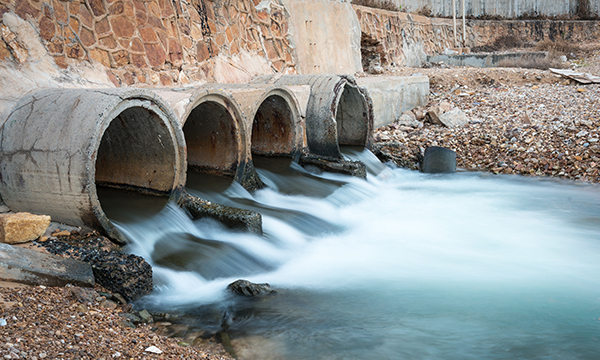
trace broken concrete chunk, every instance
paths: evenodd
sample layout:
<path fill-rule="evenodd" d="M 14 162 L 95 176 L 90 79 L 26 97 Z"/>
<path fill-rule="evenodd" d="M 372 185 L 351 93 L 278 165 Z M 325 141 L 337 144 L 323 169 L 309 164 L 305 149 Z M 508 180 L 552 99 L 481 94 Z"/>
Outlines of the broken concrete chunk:
<path fill-rule="evenodd" d="M 34 285 L 57 286 L 64 286 L 67 284 L 78 286 L 90 287 L 94 285 L 94 276 L 90 265 L 71 258 L 65 258 L 15 246 L 0 243 L 0 280 L 10 281 Z"/>
<path fill-rule="evenodd" d="M 412 111 L 408 111 L 401 115 L 399 119 L 395 122 L 398 124 L 402 126 L 406 126 L 416 128 L 420 127 L 423 125 L 418 121 L 417 120 L 415 115 Z"/>
<path fill-rule="evenodd" d="M 448 112 L 444 113 L 439 116 L 439 120 L 441 124 L 447 127 L 452 128 L 459 127 L 467 124 L 469 120 L 464 112 L 458 108 L 454 108 Z"/>
<path fill-rule="evenodd" d="M 50 216 L 44 215 L 35 215 L 24 212 L 9 214 L 0 214 L 0 242 L 11 244 L 16 244 L 31 241 L 36 239 L 43 235 L 49 225 L 51 220 Z"/>

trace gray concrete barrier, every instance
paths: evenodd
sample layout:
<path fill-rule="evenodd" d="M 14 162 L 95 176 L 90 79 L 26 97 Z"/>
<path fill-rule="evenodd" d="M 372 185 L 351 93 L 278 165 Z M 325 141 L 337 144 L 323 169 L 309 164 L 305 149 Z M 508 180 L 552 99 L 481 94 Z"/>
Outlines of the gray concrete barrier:
<path fill-rule="evenodd" d="M 178 201 L 185 183 L 186 163 L 184 135 L 170 107 L 157 95 L 148 91 L 116 89 L 93 90 L 81 89 L 46 89 L 27 95 L 12 110 L 0 132 L 0 192 L 4 201 L 12 210 L 51 215 L 52 220 L 78 226 L 83 226 L 103 230 L 108 235 L 118 240 L 123 240 L 118 232 L 106 217 L 96 190 L 97 185 L 116 187 L 169 196 Z"/>
<path fill-rule="evenodd" d="M 290 86 L 295 85 L 309 85 L 312 90 L 308 101 L 306 113 L 306 133 L 308 149 L 313 154 L 334 159 L 343 159 L 338 145 L 346 145 L 369 146 L 372 137 L 373 117 L 371 102 L 364 89 L 358 86 L 352 77 L 333 75 L 283 75 L 260 76 L 253 79 L 253 83 L 273 84 Z"/>

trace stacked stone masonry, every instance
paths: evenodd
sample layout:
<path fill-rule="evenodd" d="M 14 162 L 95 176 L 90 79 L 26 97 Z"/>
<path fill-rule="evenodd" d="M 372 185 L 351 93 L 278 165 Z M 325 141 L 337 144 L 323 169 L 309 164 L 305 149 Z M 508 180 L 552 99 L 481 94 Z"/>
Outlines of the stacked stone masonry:
<path fill-rule="evenodd" d="M 462 45 L 463 37 L 461 23 L 457 28 L 457 37 L 459 44 L 454 43 L 453 19 L 429 18 L 423 16 L 354 5 L 360 23 L 362 35 L 362 42 L 376 47 L 383 65 L 389 65 L 393 64 L 397 66 L 416 65 L 414 60 L 410 58 L 415 52 L 430 55 L 442 53 L 445 49 L 458 47 Z M 554 40 L 559 38 L 577 42 L 600 39 L 600 21 L 559 21 L 537 20 L 468 20 L 465 47 L 471 47 L 480 46 L 493 43 L 498 37 L 505 35 L 515 35 L 526 41 L 535 42 L 547 39 Z"/>
<path fill-rule="evenodd" d="M 175 85 L 197 80 L 214 81 L 215 57 L 219 54 L 235 56 L 242 52 L 266 57 L 274 70 L 292 74 L 296 72 L 293 54 L 288 37 L 288 25 L 283 7 L 276 5 L 257 11 L 258 0 L 200 0 L 180 1 L 158 0 L 0 0 L 0 17 L 10 11 L 33 24 L 49 53 L 60 67 L 64 68 L 81 61 L 97 61 L 109 69 L 108 75 L 116 86 L 140 84 L 157 85 Z M 8 27 L 0 23 L 2 37 L 0 43 L 0 60 L 12 60 L 20 63 L 26 60 L 27 54 L 14 39 Z"/>

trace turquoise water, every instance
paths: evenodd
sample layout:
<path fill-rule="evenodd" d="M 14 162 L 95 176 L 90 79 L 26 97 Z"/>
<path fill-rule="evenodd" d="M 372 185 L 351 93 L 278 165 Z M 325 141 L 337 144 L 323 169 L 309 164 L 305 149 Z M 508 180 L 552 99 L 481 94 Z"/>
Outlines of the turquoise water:
<path fill-rule="evenodd" d="M 156 291 L 142 301 L 144 306 L 185 312 L 192 327 L 218 329 L 221 320 L 205 316 L 207 310 L 231 315 L 230 337 L 241 359 L 600 359 L 600 194 L 599 187 L 511 176 L 504 177 L 473 173 L 430 175 L 382 166 L 367 152 L 348 154 L 369 164 L 370 172 L 367 181 L 341 175 L 306 171 L 284 162 L 275 164 L 258 160 L 259 175 L 271 187 L 251 194 L 236 184 L 194 175 L 188 178 L 188 191 L 203 198 L 263 213 L 264 237 L 229 231 L 213 221 L 192 221 L 179 209 L 169 204 L 155 216 L 136 211 L 106 211 L 132 242 L 130 250 L 147 258 L 154 266 Z M 279 294 L 257 299 L 238 299 L 226 293 L 225 286 L 238 278 L 270 283 Z"/>

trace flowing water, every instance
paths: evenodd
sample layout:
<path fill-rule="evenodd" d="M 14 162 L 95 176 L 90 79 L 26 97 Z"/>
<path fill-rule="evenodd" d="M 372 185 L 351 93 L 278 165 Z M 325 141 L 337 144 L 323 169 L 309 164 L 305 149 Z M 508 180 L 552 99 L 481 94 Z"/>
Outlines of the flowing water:
<path fill-rule="evenodd" d="M 600 191 L 598 187 L 519 177 L 464 173 L 433 175 L 385 167 L 368 152 L 349 151 L 349 156 L 360 159 L 370 167 L 367 181 L 303 168 L 282 160 L 257 160 L 260 177 L 270 187 L 250 194 L 238 184 L 189 173 L 188 190 L 191 194 L 228 205 L 255 210 L 263 215 L 264 237 L 231 231 L 210 220 L 191 221 L 184 212 L 171 204 L 154 206 L 129 199 L 114 206 L 102 203 L 108 214 L 132 242 L 129 250 L 145 257 L 154 266 L 156 291 L 141 302 L 144 307 L 182 312 L 191 327 L 219 330 L 223 312 L 228 312 L 230 338 L 241 358 L 254 359 L 600 359 Z M 239 278 L 270 283 L 279 293 L 254 299 L 240 299 L 226 293 L 226 285 Z"/>

